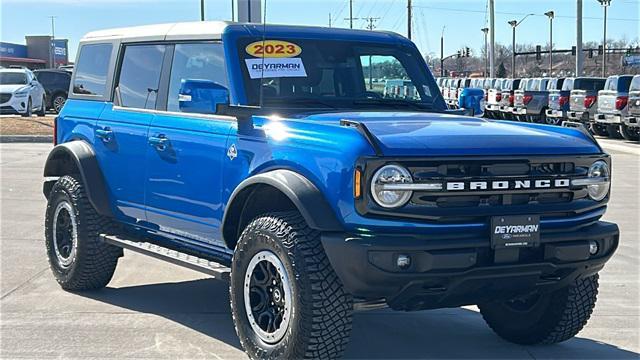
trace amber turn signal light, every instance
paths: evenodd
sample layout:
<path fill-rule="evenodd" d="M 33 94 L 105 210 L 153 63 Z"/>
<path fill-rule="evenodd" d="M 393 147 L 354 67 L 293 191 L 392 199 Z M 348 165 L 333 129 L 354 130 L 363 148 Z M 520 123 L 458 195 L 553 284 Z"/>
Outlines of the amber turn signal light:
<path fill-rule="evenodd" d="M 359 199 L 362 195 L 362 190 L 361 183 L 362 173 L 360 169 L 356 168 L 354 172 L 354 185 L 353 183 L 354 189 L 354 198 Z"/>

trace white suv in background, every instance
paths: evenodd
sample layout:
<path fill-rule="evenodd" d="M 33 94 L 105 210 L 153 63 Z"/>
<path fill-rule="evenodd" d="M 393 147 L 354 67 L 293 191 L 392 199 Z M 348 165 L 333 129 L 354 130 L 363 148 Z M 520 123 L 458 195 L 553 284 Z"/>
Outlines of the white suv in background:
<path fill-rule="evenodd" d="M 19 114 L 26 117 L 31 116 L 34 111 L 39 116 L 44 116 L 46 108 L 44 88 L 37 80 L 33 72 L 27 69 L 10 69 L 0 69 L 0 114 Z"/>

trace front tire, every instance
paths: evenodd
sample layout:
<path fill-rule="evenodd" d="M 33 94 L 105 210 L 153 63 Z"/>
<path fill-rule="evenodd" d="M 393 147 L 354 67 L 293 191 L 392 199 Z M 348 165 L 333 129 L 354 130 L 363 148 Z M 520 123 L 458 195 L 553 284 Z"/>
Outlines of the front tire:
<path fill-rule="evenodd" d="M 350 295 L 346 292 L 324 253 L 318 232 L 309 228 L 300 214 L 296 212 L 281 212 L 257 217 L 244 230 L 237 244 L 232 263 L 230 294 L 232 313 L 237 334 L 244 349 L 252 359 L 270 359 L 337 358 L 341 356 L 347 344 L 351 329 L 353 301 Z"/>
<path fill-rule="evenodd" d="M 122 249 L 106 244 L 99 239 L 100 233 L 109 228 L 112 224 L 109 219 L 98 214 L 87 199 L 82 182 L 75 175 L 68 175 L 60 178 L 54 185 L 48 198 L 45 220 L 45 240 L 49 264 L 55 278 L 63 289 L 73 291 L 98 289 L 107 285 L 114 273 L 118 259 L 122 254 Z"/>
<path fill-rule="evenodd" d="M 46 102 L 44 96 L 41 101 L 41 105 L 40 109 L 36 112 L 36 115 L 39 117 L 44 117 L 46 114 Z"/>
<path fill-rule="evenodd" d="M 551 293 L 531 295 L 527 297 L 511 301 L 495 302 L 479 305 L 482 316 L 489 326 L 501 337 L 510 342 L 526 345 L 539 344 L 551 344 L 564 341 L 576 336 L 586 324 L 596 303 L 598 290 L 598 274 L 590 277 L 579 279 L 568 286 Z"/>
<path fill-rule="evenodd" d="M 57 115 L 61 111 L 67 99 L 67 97 L 63 94 L 59 94 L 55 95 L 52 101 L 53 112 L 54 111 Z"/>
<path fill-rule="evenodd" d="M 22 117 L 31 117 L 32 115 L 32 102 L 31 98 L 28 98 L 27 105 L 25 112 L 22 115 Z"/>

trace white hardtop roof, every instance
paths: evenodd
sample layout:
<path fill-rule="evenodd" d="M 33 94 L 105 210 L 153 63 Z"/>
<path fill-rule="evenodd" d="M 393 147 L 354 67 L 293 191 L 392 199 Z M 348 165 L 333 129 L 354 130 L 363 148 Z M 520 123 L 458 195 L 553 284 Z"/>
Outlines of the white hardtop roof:
<path fill-rule="evenodd" d="M 200 21 L 198 22 L 187 22 L 150 25 L 100 30 L 87 33 L 81 40 L 81 43 L 86 42 L 117 40 L 124 42 L 151 41 L 174 40 L 217 40 L 221 39 L 222 32 L 230 22 L 218 21 Z"/>

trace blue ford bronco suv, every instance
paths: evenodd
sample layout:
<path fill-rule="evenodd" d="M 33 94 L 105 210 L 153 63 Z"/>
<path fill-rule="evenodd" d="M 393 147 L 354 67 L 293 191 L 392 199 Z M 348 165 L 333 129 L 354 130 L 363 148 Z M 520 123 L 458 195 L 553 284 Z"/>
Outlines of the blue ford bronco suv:
<path fill-rule="evenodd" d="M 46 249 L 53 274 L 63 289 L 73 291 L 98 289 L 107 285 L 125 248 L 197 270 L 229 282 L 234 323 L 243 348 L 251 358 L 336 358 L 342 355 L 351 332 L 353 311 L 387 306 L 394 310 L 410 311 L 477 304 L 488 325 L 503 338 L 519 344 L 555 343 L 574 337 L 586 323 L 596 303 L 599 272 L 618 246 L 619 231 L 616 224 L 601 221 L 609 198 L 611 159 L 583 128 L 497 122 L 462 116 L 448 109 L 417 47 L 404 37 L 388 32 L 215 22 L 158 25 L 92 32 L 81 40 L 68 100 L 56 121 L 56 144 L 45 163 L 43 191 L 48 201 L 46 213 Z M 400 78 L 411 83 L 410 90 L 386 94 L 383 78 Z"/>

